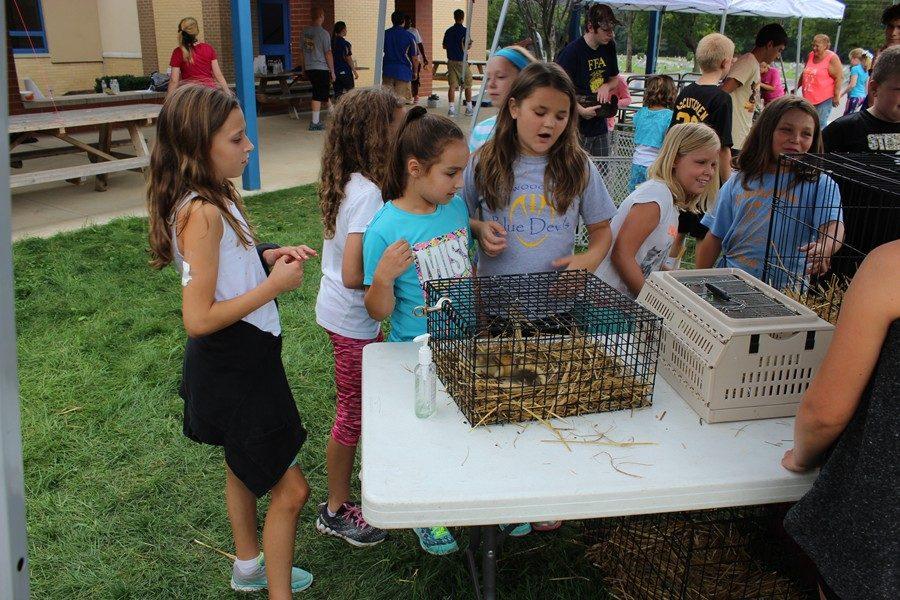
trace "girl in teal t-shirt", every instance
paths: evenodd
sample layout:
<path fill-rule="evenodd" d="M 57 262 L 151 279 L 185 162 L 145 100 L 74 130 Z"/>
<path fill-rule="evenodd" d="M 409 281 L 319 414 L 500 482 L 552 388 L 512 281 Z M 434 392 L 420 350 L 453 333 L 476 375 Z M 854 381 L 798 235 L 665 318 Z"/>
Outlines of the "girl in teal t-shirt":
<path fill-rule="evenodd" d="M 850 72 L 850 79 L 842 95 L 848 96 L 844 115 L 850 114 L 860 109 L 867 95 L 867 84 L 872 62 L 872 55 L 867 51 L 861 48 L 855 48 L 849 54 L 851 67 Z"/>

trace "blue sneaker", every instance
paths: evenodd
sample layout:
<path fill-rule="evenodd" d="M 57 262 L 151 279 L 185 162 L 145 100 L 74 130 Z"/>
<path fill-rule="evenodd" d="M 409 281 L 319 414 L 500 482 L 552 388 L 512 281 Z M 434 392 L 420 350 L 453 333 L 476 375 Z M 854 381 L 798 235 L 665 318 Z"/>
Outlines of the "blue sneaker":
<path fill-rule="evenodd" d="M 530 523 L 520 523 L 513 528 L 508 534 L 509 536 L 514 537 L 523 537 L 527 535 L 532 532 L 532 527 Z M 510 525 L 506 524 L 501 524 L 497 526 L 502 530 L 500 531 L 504 530 Z"/>
<path fill-rule="evenodd" d="M 231 586 L 235 591 L 246 592 L 255 592 L 267 589 L 268 583 L 265 568 L 264 556 L 261 552 L 257 560 L 258 564 L 258 568 L 256 573 L 250 577 L 241 577 L 233 571 L 231 582 Z M 291 582 L 291 588 L 293 593 L 299 592 L 305 590 L 310 587 L 313 581 L 313 576 L 308 572 L 297 567 L 292 567 Z"/>
<path fill-rule="evenodd" d="M 421 547 L 428 553 L 435 555 L 446 555 L 458 550 L 458 546 L 452 535 L 446 527 L 442 526 L 437 527 L 423 528 L 414 528 L 414 531 L 418 537 Z"/>

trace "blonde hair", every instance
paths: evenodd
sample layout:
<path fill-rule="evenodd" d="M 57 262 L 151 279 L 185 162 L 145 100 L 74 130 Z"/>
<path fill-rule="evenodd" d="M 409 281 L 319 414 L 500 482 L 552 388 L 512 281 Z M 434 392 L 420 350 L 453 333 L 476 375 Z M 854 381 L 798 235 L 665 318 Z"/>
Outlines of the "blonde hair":
<path fill-rule="evenodd" d="M 871 54 L 867 51 L 861 48 L 855 48 L 849 52 L 849 56 L 851 59 L 855 58 L 859 60 L 864 69 L 867 71 L 871 70 L 872 66 L 872 58 Z"/>
<path fill-rule="evenodd" d="M 734 55 L 735 45 L 733 41 L 725 35 L 718 33 L 712 33 L 703 37 L 698 44 L 695 53 L 697 60 L 702 72 L 714 71 L 722 68 L 722 63 L 726 60 L 730 60 Z"/>
<path fill-rule="evenodd" d="M 193 62 L 193 47 L 197 40 L 199 33 L 199 26 L 197 20 L 192 17 L 186 17 L 181 20 L 178 27 L 179 35 L 179 44 L 185 61 L 189 63 Z"/>
<path fill-rule="evenodd" d="M 718 169 L 714 169 L 710 182 L 701 194 L 690 197 L 674 176 L 674 170 L 677 159 L 694 151 L 711 149 L 720 150 L 720 143 L 718 135 L 711 127 L 701 123 L 684 123 L 676 125 L 669 129 L 657 158 L 648 169 L 647 177 L 665 183 L 673 195 L 675 204 L 680 210 L 697 213 L 708 211 L 714 204 L 720 185 Z"/>
<path fill-rule="evenodd" d="M 818 34 L 813 37 L 813 43 L 820 42 L 824 42 L 825 45 L 830 47 L 830 37 L 825 34 Z"/>

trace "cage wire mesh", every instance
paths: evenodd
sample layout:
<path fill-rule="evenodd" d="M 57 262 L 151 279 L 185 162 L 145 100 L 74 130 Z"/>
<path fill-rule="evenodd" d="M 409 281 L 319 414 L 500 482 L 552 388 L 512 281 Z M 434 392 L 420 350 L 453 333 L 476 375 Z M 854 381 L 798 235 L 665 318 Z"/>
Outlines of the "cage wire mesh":
<path fill-rule="evenodd" d="M 427 325 L 437 370 L 442 382 L 472 426 L 546 419 L 649 406 L 652 401 L 662 322 L 657 316 L 586 271 L 553 272 L 435 280 L 426 283 L 427 304 L 434 307 L 442 297 L 450 300 L 440 310 L 429 312 Z"/>
<path fill-rule="evenodd" d="M 813 582 L 805 574 L 805 559 L 780 527 L 786 509 L 785 504 L 633 516 L 601 520 L 589 526 L 587 557 L 602 570 L 609 592 L 621 600 L 730 600 L 734 599 L 795 600 L 816 598 Z"/>
<path fill-rule="evenodd" d="M 611 133 L 610 143 L 611 151 L 609 156 L 600 157 L 592 156 L 591 160 L 597 168 L 602 179 L 615 205 L 619 206 L 629 194 L 628 188 L 631 174 L 632 157 L 634 153 L 633 130 L 633 125 L 629 123 L 625 124 L 619 123 Z M 585 248 L 588 244 L 588 234 L 583 222 L 579 217 L 579 223 L 576 232 L 576 247 Z"/>
<path fill-rule="evenodd" d="M 793 155 L 783 156 L 779 162 L 766 247 L 763 281 L 813 309 L 825 320 L 836 322 L 844 293 L 862 261 L 877 246 L 900 238 L 900 158 L 889 154 L 860 153 L 856 154 Z M 839 211 L 843 213 L 844 235 L 825 230 L 824 224 Z M 815 254 L 803 250 L 810 242 L 832 255 L 828 261 L 821 261 Z"/>

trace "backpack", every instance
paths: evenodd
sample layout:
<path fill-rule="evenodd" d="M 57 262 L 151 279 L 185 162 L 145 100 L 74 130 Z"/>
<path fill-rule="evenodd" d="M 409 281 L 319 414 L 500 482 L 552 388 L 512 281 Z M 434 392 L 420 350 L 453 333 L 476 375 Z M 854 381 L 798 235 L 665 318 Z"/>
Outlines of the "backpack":
<path fill-rule="evenodd" d="M 151 81 L 150 90 L 157 92 L 163 92 L 167 91 L 170 79 L 168 75 L 155 71 L 150 76 Z"/>

